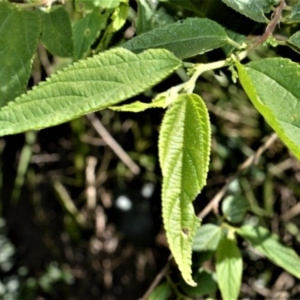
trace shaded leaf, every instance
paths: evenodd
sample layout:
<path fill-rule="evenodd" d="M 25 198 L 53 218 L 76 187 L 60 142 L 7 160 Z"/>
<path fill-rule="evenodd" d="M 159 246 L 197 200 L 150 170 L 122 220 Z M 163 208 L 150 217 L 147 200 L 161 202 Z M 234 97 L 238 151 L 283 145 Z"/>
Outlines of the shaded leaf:
<path fill-rule="evenodd" d="M 71 120 L 87 113 L 111 106 L 152 87 L 180 67 L 182 63 L 168 51 L 164 50 L 149 50 L 137 55 L 129 51 L 122 48 L 117 48 L 107 51 L 86 60 L 82 60 L 72 65 L 61 72 L 54 75 L 47 81 L 42 83 L 0 111 L 0 135 L 12 134 L 25 131 L 32 129 L 38 129 L 56 125 Z"/>
<path fill-rule="evenodd" d="M 227 36 L 223 28 L 218 24 L 212 20 L 199 18 L 189 18 L 185 20 L 159 27 L 138 36 L 130 40 L 123 45 L 123 47 L 137 53 L 149 48 L 164 48 L 174 53 L 178 57 L 182 59 L 204 53 L 223 46 L 227 43 Z"/>
<path fill-rule="evenodd" d="M 193 277 L 195 282 L 197 283 L 197 287 L 192 287 L 183 282 L 180 285 L 183 290 L 187 295 L 194 296 L 198 296 L 207 295 L 216 292 L 218 288 L 216 277 L 216 274 L 214 273 L 209 272 L 201 268 L 201 270 L 200 268 L 194 277 Z"/>
<path fill-rule="evenodd" d="M 165 300 L 169 299 L 169 295 L 170 296 L 172 291 L 170 285 L 166 282 L 157 286 L 150 295 L 148 299 L 149 300 Z"/>
<path fill-rule="evenodd" d="M 248 96 L 256 108 L 264 117 L 269 124 L 276 132 L 281 139 L 298 159 L 300 159 L 300 114 L 299 110 L 300 104 L 300 70 L 299 65 L 287 59 L 281 58 L 268 58 L 261 60 L 252 62 L 244 66 L 237 62 L 237 67 L 241 83 Z"/>
<path fill-rule="evenodd" d="M 210 151 L 210 128 L 208 112 L 202 99 L 197 94 L 183 94 L 178 96 L 166 113 L 162 123 L 159 140 L 159 152 L 160 164 L 163 176 L 162 193 L 162 214 L 168 242 L 172 253 L 184 279 L 190 285 L 196 285 L 191 276 L 191 256 L 193 239 L 201 221 L 195 216 L 192 202 L 206 183 Z"/>
<path fill-rule="evenodd" d="M 273 5 L 272 1 L 268 0 L 222 0 L 223 2 L 233 9 L 242 14 L 258 22 L 268 22 L 268 20 L 263 13 L 267 13 L 271 11 Z"/>
<path fill-rule="evenodd" d="M 1 55 L 0 64 L 0 80 L 1 84 L 0 91 L 0 107 L 5 105 L 10 101 L 24 92 L 30 75 L 33 58 L 36 48 L 41 29 L 40 21 L 38 17 L 35 13 L 24 10 L 17 10 L 15 6 L 11 4 L 0 2 L 0 51 Z"/>
<path fill-rule="evenodd" d="M 196 251 L 214 251 L 217 249 L 220 239 L 222 235 L 222 231 L 221 227 L 213 224 L 205 224 L 200 227 L 197 231 L 194 239 L 193 246 L 193 250 Z"/>
<path fill-rule="evenodd" d="M 285 18 L 285 21 L 292 23 L 296 22 L 300 22 L 300 3 L 299 1 L 294 5 L 293 5 L 290 13 L 288 17 Z"/>
<path fill-rule="evenodd" d="M 71 23 L 70 18 L 66 10 L 63 6 L 53 6 L 50 12 L 44 11 L 39 10 L 39 15 L 42 21 L 42 31 L 41 40 L 46 49 L 54 55 L 62 57 L 69 57 L 73 55 L 73 44 Z"/>
<path fill-rule="evenodd" d="M 95 40 L 99 35 L 101 31 L 106 25 L 107 19 L 109 16 L 107 13 L 101 14 L 98 9 L 94 9 L 92 12 L 88 14 L 83 18 L 75 22 L 73 26 L 74 46 L 74 56 L 76 60 L 81 59 L 88 50 Z"/>
<path fill-rule="evenodd" d="M 284 245 L 279 242 L 279 237 L 271 232 L 265 228 L 258 226 L 253 227 L 248 225 L 249 226 L 244 226 L 238 229 L 237 233 L 247 240 L 259 251 L 263 254 L 269 259 L 277 265 L 281 267 L 285 270 L 299 279 L 300 279 L 300 258 L 294 250 Z"/>
<path fill-rule="evenodd" d="M 216 268 L 218 283 L 223 299 L 238 299 L 242 278 L 242 273 L 243 263 L 241 254 L 239 249 L 236 244 L 233 240 L 227 238 L 223 238 L 220 242 L 217 250 L 216 257 Z"/>
<path fill-rule="evenodd" d="M 287 41 L 288 45 L 292 48 L 297 52 L 300 53 L 300 31 L 297 31 L 296 33 L 289 37 L 289 39 Z"/>
<path fill-rule="evenodd" d="M 225 198 L 222 203 L 222 211 L 225 217 L 229 222 L 234 223 L 238 223 L 242 222 L 250 206 L 246 198 L 242 196 L 238 195 L 236 196 L 230 195 Z"/>

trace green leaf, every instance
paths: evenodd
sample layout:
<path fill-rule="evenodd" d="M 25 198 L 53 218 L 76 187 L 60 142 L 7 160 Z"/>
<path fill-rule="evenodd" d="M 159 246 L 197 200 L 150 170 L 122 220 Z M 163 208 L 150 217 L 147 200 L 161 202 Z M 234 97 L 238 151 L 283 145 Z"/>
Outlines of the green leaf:
<path fill-rule="evenodd" d="M 281 58 L 268 58 L 261 60 L 252 62 L 244 66 L 237 62 L 236 63 L 241 83 L 248 96 L 256 108 L 264 117 L 269 124 L 276 132 L 281 139 L 298 159 L 300 159 L 300 115 L 299 111 L 300 101 L 300 68 L 297 64 L 287 59 Z"/>
<path fill-rule="evenodd" d="M 247 240 L 259 251 L 263 254 L 269 259 L 277 265 L 281 267 L 285 270 L 299 279 L 300 279 L 300 258 L 294 250 L 286 246 L 282 245 L 279 241 L 279 237 L 271 232 L 265 228 L 258 226 L 251 226 L 247 225 L 249 226 L 244 226 L 238 229 L 237 233 Z"/>
<path fill-rule="evenodd" d="M 101 31 L 106 26 L 107 18 L 110 16 L 107 13 L 101 14 L 98 9 L 94 9 L 92 12 L 88 14 L 83 18 L 75 22 L 73 26 L 74 46 L 74 56 L 76 60 L 81 59 L 88 50 L 95 40 L 99 35 Z"/>
<path fill-rule="evenodd" d="M 293 4 L 292 9 L 288 17 L 285 18 L 285 22 L 286 21 L 290 23 L 300 22 L 300 3 L 299 0 L 294 6 Z"/>
<path fill-rule="evenodd" d="M 174 22 L 173 18 L 169 15 L 162 9 L 157 9 L 157 7 L 158 3 L 152 2 L 150 2 L 146 0 L 139 0 L 138 2 L 137 0 L 138 8 L 137 15 L 136 30 L 136 34 L 139 35 L 143 33 L 166 24 Z"/>
<path fill-rule="evenodd" d="M 66 10 L 63 6 L 54 6 L 50 12 L 44 11 L 39 11 L 39 15 L 42 21 L 42 25 L 43 29 L 42 31 L 41 40 L 46 49 L 54 55 L 62 57 L 71 57 L 73 54 L 73 48 L 72 31 L 70 18 Z"/>
<path fill-rule="evenodd" d="M 227 238 L 223 238 L 220 242 L 217 250 L 216 257 L 216 268 L 218 283 L 223 299 L 238 299 L 242 278 L 243 263 L 240 251 L 236 244 L 233 240 Z"/>
<path fill-rule="evenodd" d="M 238 195 L 236 196 L 230 195 L 225 198 L 222 203 L 222 211 L 225 217 L 229 222 L 234 223 L 238 223 L 242 222 L 245 216 L 245 215 L 250 207 L 248 202 L 246 198 L 242 196 Z"/>
<path fill-rule="evenodd" d="M 169 299 L 170 296 L 172 291 L 170 285 L 166 282 L 157 286 L 150 295 L 148 299 L 149 300 L 165 300 Z"/>
<path fill-rule="evenodd" d="M 217 248 L 222 235 L 222 231 L 221 227 L 213 224 L 205 224 L 200 227 L 197 231 L 194 239 L 193 246 L 193 250 L 196 251 L 215 251 Z"/>
<path fill-rule="evenodd" d="M 137 53 L 149 48 L 164 48 L 174 53 L 178 57 L 182 59 L 204 53 L 223 46 L 227 43 L 227 35 L 222 27 L 212 20 L 199 18 L 188 18 L 188 19 L 156 28 L 140 35 L 130 40 L 123 45 L 123 47 Z"/>
<path fill-rule="evenodd" d="M 165 106 L 165 104 L 163 100 L 161 103 L 156 102 L 146 103 L 138 101 L 132 103 L 120 106 L 116 106 L 108 107 L 111 109 L 115 111 L 124 112 L 141 112 L 146 110 L 150 108 L 164 108 Z"/>
<path fill-rule="evenodd" d="M 197 287 L 192 287 L 183 282 L 180 285 L 182 289 L 187 295 L 192 296 L 197 296 L 208 295 L 213 293 L 217 291 L 218 287 L 216 278 L 216 274 L 214 273 L 209 272 L 201 268 L 200 268 L 195 276 L 193 277 L 195 282 L 197 283 Z M 159 299 L 161 298 L 156 298 Z"/>
<path fill-rule="evenodd" d="M 268 0 L 222 0 L 223 2 L 231 8 L 255 21 L 260 22 L 268 22 L 268 20 L 265 16 L 264 13 L 269 13 L 272 9 L 272 5 L 273 7 L 272 1 Z"/>
<path fill-rule="evenodd" d="M 2 2 L 0 5 L 0 51 L 1 55 L 0 64 L 0 80 L 1 84 L 0 91 L 0 107 L 5 105 L 19 95 L 24 92 L 30 75 L 33 58 L 36 48 L 41 29 L 40 21 L 37 15 L 32 12 L 24 10 L 17 10 L 15 6 L 11 4 Z"/>
<path fill-rule="evenodd" d="M 210 150 L 210 126 L 208 113 L 205 105 L 202 99 L 196 94 L 183 94 L 178 96 L 166 113 L 161 126 L 159 141 L 159 152 L 160 164 L 163 176 L 162 193 L 162 211 L 165 230 L 167 238 L 171 251 L 185 281 L 190 285 L 196 285 L 191 276 L 191 256 L 193 239 L 201 221 L 195 216 L 192 202 L 206 183 L 208 169 Z"/>
<path fill-rule="evenodd" d="M 287 41 L 288 45 L 297 52 L 300 53 L 300 31 L 297 31 L 296 33 L 291 36 L 290 37 Z"/>
<path fill-rule="evenodd" d="M 179 0 L 160 0 L 160 2 L 164 2 L 172 5 L 176 5 L 193 12 L 195 13 L 195 12 L 202 16 L 204 16 L 202 15 L 200 7 L 204 4 L 202 3 L 198 3 L 201 1 L 195 0 L 183 0 L 185 1 Z M 207 1 L 204 2 L 207 3 Z M 201 2 L 203 2 L 202 0 Z"/>
<path fill-rule="evenodd" d="M 124 1 L 124 0 L 83 0 L 75 0 L 75 6 L 76 10 L 80 12 L 83 11 L 87 11 L 92 10 L 95 8 L 100 7 L 104 9 L 111 9 L 115 8 L 119 6 L 121 2 L 125 2 Z"/>
<path fill-rule="evenodd" d="M 87 60 L 82 60 L 72 65 L 61 72 L 54 75 L 47 81 L 42 83 L 26 94 L 20 97 L 9 105 L 0 110 L 0 135 L 13 134 L 33 129 L 38 129 L 56 125 L 71 120 L 87 113 L 105 108 L 111 106 L 140 93 L 148 89 L 161 81 L 181 66 L 183 63 L 169 52 L 163 49 L 146 51 L 138 55 L 122 48 L 115 48 L 115 49 L 101 53 Z"/>

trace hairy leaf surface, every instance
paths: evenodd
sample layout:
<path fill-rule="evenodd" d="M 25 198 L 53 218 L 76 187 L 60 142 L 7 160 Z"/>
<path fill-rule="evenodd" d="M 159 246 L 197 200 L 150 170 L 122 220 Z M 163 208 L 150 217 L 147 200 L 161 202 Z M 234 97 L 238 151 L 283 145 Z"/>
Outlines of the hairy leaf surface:
<path fill-rule="evenodd" d="M 256 108 L 264 117 L 269 124 L 276 132 L 281 139 L 288 147 L 295 156 L 300 159 L 300 74 L 300 67 L 295 63 L 287 59 L 279 58 L 270 58 L 252 62 L 244 66 L 239 63 L 237 65 L 240 80 L 244 89 Z"/>
<path fill-rule="evenodd" d="M 0 135 L 12 134 L 25 131 L 32 129 L 38 129 L 56 125 L 71 120 L 84 114 L 108 107 L 140 93 L 156 84 L 180 67 L 182 63 L 168 51 L 161 49 L 155 49 L 149 50 L 137 55 L 123 48 L 115 48 L 115 49 L 101 53 L 89 59 L 80 61 L 72 65 L 61 72 L 54 75 L 46 82 L 42 83 L 26 94 L 19 98 L 14 102 L 0 110 Z"/>
<path fill-rule="evenodd" d="M 223 238 L 220 242 L 217 250 L 216 257 L 216 268 L 218 283 L 223 299 L 232 299 L 230 300 L 238 299 L 242 278 L 242 273 L 243 263 L 241 254 L 239 249 L 236 244 L 233 240 L 227 238 Z"/>
<path fill-rule="evenodd" d="M 182 21 L 165 25 L 142 34 L 130 40 L 123 45 L 123 47 L 137 53 L 149 48 L 164 48 L 174 53 L 178 57 L 182 59 L 204 53 L 223 46 L 226 45 L 228 38 L 224 29 L 218 24 L 212 20 L 200 18 L 189 18 Z"/>
<path fill-rule="evenodd" d="M 30 75 L 33 57 L 37 46 L 37 44 L 41 29 L 40 21 L 38 17 L 35 13 L 23 10 L 17 10 L 15 6 L 11 4 L 2 2 L 0 5 L 0 80 L 1 84 L 0 89 L 0 107 L 5 105 L 25 91 L 26 85 Z"/>
<path fill-rule="evenodd" d="M 258 250 L 274 263 L 293 275 L 299 279 L 300 279 L 300 258 L 294 250 L 280 243 L 279 238 L 276 234 L 271 233 L 270 231 L 265 228 L 259 226 L 255 226 L 255 227 L 247 225 L 240 228 L 237 233 L 247 240 Z"/>
<path fill-rule="evenodd" d="M 222 0 L 223 2 L 233 9 L 242 14 L 258 22 L 268 22 L 268 20 L 265 16 L 264 13 L 269 13 L 272 9 L 272 2 L 268 0 Z"/>
<path fill-rule="evenodd" d="M 44 11 L 39 11 L 39 15 L 42 21 L 42 31 L 41 40 L 46 49 L 54 55 L 62 57 L 71 57 L 73 54 L 73 43 L 72 34 L 71 21 L 69 16 L 66 10 L 63 6 L 54 6 L 50 12 Z"/>
<path fill-rule="evenodd" d="M 166 113 L 162 123 L 159 141 L 159 157 L 163 176 L 162 195 L 162 201 L 163 219 L 168 242 L 173 255 L 178 265 L 184 280 L 191 285 L 196 285 L 191 276 L 191 256 L 193 239 L 201 221 L 195 216 L 192 202 L 206 183 L 210 151 L 210 128 L 208 112 L 202 99 L 197 94 L 183 94 L 178 96 Z"/>

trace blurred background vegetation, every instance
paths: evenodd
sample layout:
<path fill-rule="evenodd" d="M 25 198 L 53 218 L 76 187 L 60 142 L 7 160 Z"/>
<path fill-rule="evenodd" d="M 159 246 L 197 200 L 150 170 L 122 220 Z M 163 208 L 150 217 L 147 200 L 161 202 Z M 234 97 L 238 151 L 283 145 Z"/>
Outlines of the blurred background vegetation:
<path fill-rule="evenodd" d="M 161 175 L 158 163 L 157 138 L 164 111 L 160 109 L 151 109 L 139 114 L 117 112 L 106 110 L 45 130 L 0 138 L 1 214 L 0 229 L 0 299 L 16 299 L 137 299 L 142 296 L 168 259 L 169 252 L 162 227 L 160 213 L 160 185 Z M 202 96 L 209 109 L 212 126 L 212 150 L 210 170 L 207 186 L 195 201 L 195 212 L 200 212 L 224 184 L 229 176 L 236 172 L 240 164 L 256 150 L 272 132 L 259 114 L 255 110 L 238 84 L 233 84 L 229 70 L 225 69 L 216 73 L 207 72 L 199 79 L 196 92 Z M 248 200 L 250 209 L 246 219 L 253 224 L 262 224 L 278 234 L 286 244 L 300 252 L 300 207 L 298 201 L 300 197 L 300 164 L 287 150 L 280 141 L 276 141 L 260 158 L 259 163 L 252 166 L 230 185 L 227 195 L 239 195 Z M 245 248 L 243 252 L 244 258 L 244 270 L 241 297 L 259 299 L 272 298 L 278 291 L 280 299 L 300 298 L 300 283 L 267 260 Z M 205 16 L 217 21 L 227 28 L 245 36 L 262 34 L 264 27 L 234 12 L 218 0 L 204 2 L 198 6 L 198 16 Z M 71 60 L 51 56 L 40 44 L 35 60 L 29 88 L 53 72 L 69 64 Z M 169 1 L 164 1 L 159 7 L 159 14 L 163 15 L 165 23 L 194 14 L 189 9 L 170 5 Z M 150 101 L 153 96 L 182 81 L 185 75 L 179 72 L 147 92 L 131 100 Z M 125 41 L 130 30 L 134 30 L 133 22 L 137 8 L 135 1 L 130 1 L 131 6 L 130 15 L 125 25 L 112 39 L 109 46 L 118 45 Z M 251 54 L 253 58 L 281 55 L 299 61 L 299 55 L 280 45 L 277 49 L 260 48 Z M 194 58 L 195 63 L 223 59 L 230 49 L 222 49 Z M 108 132 L 108 138 L 117 142 L 132 160 L 126 165 L 127 156 L 115 154 L 115 146 L 107 145 L 107 134 L 98 126 L 100 122 Z M 65 5 L 73 21 L 81 16 L 74 11 L 73 1 L 66 1 Z M 143 188 L 154 189 L 149 198 L 140 194 Z M 179 275 L 174 266 L 169 273 L 175 283 Z M 202 222 L 218 222 L 212 212 Z M 210 266 L 207 259 L 206 268 Z"/>

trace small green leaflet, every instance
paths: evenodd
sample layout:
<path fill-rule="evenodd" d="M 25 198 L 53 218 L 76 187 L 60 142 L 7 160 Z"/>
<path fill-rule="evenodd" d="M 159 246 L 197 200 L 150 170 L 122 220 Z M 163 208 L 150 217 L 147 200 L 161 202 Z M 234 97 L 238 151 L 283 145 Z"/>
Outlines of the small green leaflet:
<path fill-rule="evenodd" d="M 234 241 L 225 237 L 220 241 L 216 254 L 216 268 L 218 283 L 223 299 L 229 299 L 231 300 L 238 299 L 242 279 L 242 275 L 243 263 L 241 254 L 239 249 Z"/>
<path fill-rule="evenodd" d="M 300 258 L 294 250 L 280 243 L 279 238 L 276 234 L 274 234 L 267 229 L 259 226 L 251 226 L 247 225 L 238 229 L 237 233 L 245 239 L 249 241 L 255 248 L 263 254 L 269 259 L 276 264 L 291 274 L 300 279 Z"/>
<path fill-rule="evenodd" d="M 242 14 L 258 22 L 268 22 L 268 20 L 265 16 L 264 13 L 268 13 L 272 10 L 272 6 L 274 5 L 273 1 L 267 0 L 222 0 L 223 2 L 233 9 Z"/>
<path fill-rule="evenodd" d="M 1 55 L 0 64 L 0 80 L 1 84 L 0 91 L 0 107 L 5 105 L 10 101 L 24 92 L 30 75 L 33 58 L 37 46 L 38 40 L 41 30 L 41 25 L 38 15 L 32 12 L 24 10 L 18 10 L 14 4 L 0 2 L 0 51 Z"/>
<path fill-rule="evenodd" d="M 293 23 L 298 22 L 300 22 L 300 2 L 298 1 L 297 3 L 293 5 L 289 16 L 286 19 L 285 17 L 285 21 Z"/>
<path fill-rule="evenodd" d="M 228 38 L 224 29 L 217 23 L 209 19 L 197 18 L 189 18 L 184 20 L 162 26 L 144 33 L 130 40 L 123 45 L 123 47 L 137 53 L 149 48 L 163 48 L 169 50 L 181 59 L 190 57 L 207 52 L 226 45 Z"/>
<path fill-rule="evenodd" d="M 287 39 L 287 44 L 294 50 L 299 53 L 300 53 L 300 31 L 297 31 L 296 33 L 289 37 L 288 41 Z"/>
<path fill-rule="evenodd" d="M 192 202 L 206 183 L 209 162 L 210 150 L 210 139 L 211 131 L 207 109 L 202 99 L 197 94 L 181 94 L 175 100 L 165 114 L 160 131 L 159 142 L 159 158 L 163 176 L 162 193 L 162 210 L 164 226 L 166 231 L 167 238 L 171 251 L 185 281 L 190 285 L 195 286 L 196 284 L 193 280 L 191 274 L 191 259 L 193 239 L 200 224 L 200 220 L 195 215 Z"/>
<path fill-rule="evenodd" d="M 42 22 L 42 31 L 41 40 L 46 49 L 54 55 L 62 57 L 71 57 L 73 54 L 73 43 L 72 34 L 71 21 L 68 13 L 63 6 L 54 6 L 50 12 L 37 11 L 40 18 Z"/>
<path fill-rule="evenodd" d="M 193 242 L 193 251 L 214 251 L 216 250 L 220 240 L 222 236 L 222 228 L 219 226 L 212 224 L 205 224 L 200 227 L 197 231 Z"/>
<path fill-rule="evenodd" d="M 82 60 L 59 72 L 24 95 L 18 98 L 0 110 L 0 135 L 13 134 L 33 129 L 40 129 L 59 124 L 81 116 L 85 114 L 111 106 L 140 93 L 148 89 L 162 80 L 176 70 L 182 66 L 182 62 L 172 54 L 166 50 L 160 49 L 151 49 L 137 55 L 123 48 L 115 48 L 115 49 L 104 52 L 86 60 Z"/>
<path fill-rule="evenodd" d="M 300 74 L 300 69 L 299 65 L 287 59 L 281 58 L 268 58 L 261 60 L 252 62 L 244 66 L 238 62 L 236 63 L 241 83 L 248 96 L 256 108 L 264 117 L 269 124 L 276 132 L 280 138 L 297 158 L 300 159 Z"/>

